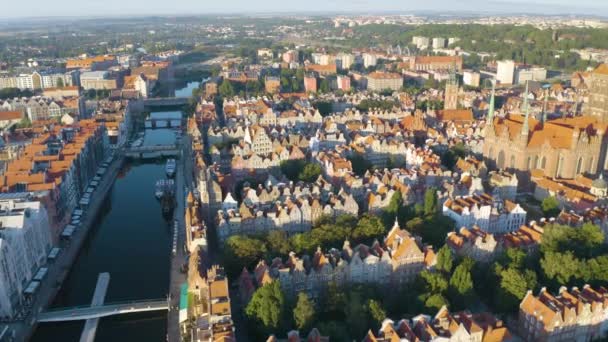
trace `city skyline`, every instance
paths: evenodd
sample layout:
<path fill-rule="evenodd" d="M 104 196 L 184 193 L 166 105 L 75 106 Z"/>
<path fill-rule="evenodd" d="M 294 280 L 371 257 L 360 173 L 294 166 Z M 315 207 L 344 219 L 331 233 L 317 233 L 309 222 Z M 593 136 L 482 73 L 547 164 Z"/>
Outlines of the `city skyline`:
<path fill-rule="evenodd" d="M 601 3 L 591 0 L 581 0 L 574 4 L 565 0 L 538 0 L 531 2 L 520 0 L 491 1 L 473 0 L 458 0 L 454 1 L 432 0 L 421 3 L 405 3 L 395 0 L 382 0 L 374 2 L 359 0 L 348 2 L 344 0 L 335 0 L 327 2 L 317 0 L 301 3 L 297 2 L 286 4 L 277 0 L 267 0 L 253 5 L 243 0 L 238 0 L 228 3 L 199 3 L 193 0 L 180 0 L 176 3 L 155 2 L 153 3 L 137 0 L 126 3 L 116 0 L 100 3 L 89 3 L 85 6 L 80 5 L 73 0 L 60 0 L 52 5 L 38 0 L 25 6 L 21 3 L 10 3 L 5 6 L 5 11 L 0 17 L 9 18 L 52 17 L 60 16 L 67 17 L 82 16 L 86 17 L 113 16 L 168 15 L 240 14 L 305 13 L 311 14 L 326 13 L 362 14 L 383 13 L 418 13 L 422 12 L 476 14 L 482 15 L 491 14 L 575 15 L 583 15 L 605 17 L 601 13 L 608 10 L 608 3 Z M 113 9 L 120 8 L 120 13 Z"/>

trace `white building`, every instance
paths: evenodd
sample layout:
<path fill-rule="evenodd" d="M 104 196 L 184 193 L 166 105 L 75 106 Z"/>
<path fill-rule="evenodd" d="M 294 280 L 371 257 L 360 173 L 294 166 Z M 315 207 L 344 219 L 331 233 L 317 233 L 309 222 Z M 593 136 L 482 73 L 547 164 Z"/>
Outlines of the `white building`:
<path fill-rule="evenodd" d="M 547 69 L 539 67 L 529 68 L 518 69 L 516 73 L 516 84 L 524 84 L 529 81 L 545 81 L 547 77 Z"/>
<path fill-rule="evenodd" d="M 513 84 L 515 75 L 515 65 L 514 61 L 510 60 L 503 61 L 497 61 L 497 73 L 496 80 L 502 84 Z"/>
<path fill-rule="evenodd" d="M 480 77 L 481 77 L 480 73 L 475 71 L 470 70 L 467 70 L 463 71 L 463 83 L 466 85 L 473 87 L 479 87 L 480 85 Z"/>
<path fill-rule="evenodd" d="M 355 59 L 354 55 L 346 53 L 341 53 L 337 55 L 336 59 L 336 63 L 339 68 L 344 69 L 348 69 L 355 63 Z"/>
<path fill-rule="evenodd" d="M 365 53 L 362 55 L 364 67 L 376 66 L 377 62 L 377 58 L 376 55 L 367 53 Z"/>
<path fill-rule="evenodd" d="M 448 46 L 452 46 L 451 45 L 460 41 L 460 38 L 456 37 L 452 37 L 448 39 Z"/>
<path fill-rule="evenodd" d="M 420 50 L 426 49 L 429 47 L 430 43 L 430 39 L 426 37 L 416 36 L 414 38 L 413 36 L 412 43 Z"/>
<path fill-rule="evenodd" d="M 450 217 L 455 221 L 458 228 L 464 227 L 472 229 L 475 225 L 484 231 L 493 234 L 501 234 L 515 231 L 525 224 L 526 216 L 526 211 L 517 204 L 508 200 L 502 200 L 498 197 L 494 197 L 486 194 L 463 197 L 451 198 L 446 201 L 443 206 L 443 215 Z"/>
<path fill-rule="evenodd" d="M 0 206 L 0 316 L 13 316 L 23 301 L 23 292 L 35 274 L 38 268 L 46 262 L 46 257 L 51 245 L 51 239 L 47 212 L 40 202 L 31 202 L 24 200 L 1 200 Z"/>
<path fill-rule="evenodd" d="M 446 43 L 446 39 L 445 38 L 437 37 L 432 39 L 432 45 L 433 49 L 441 49 L 445 48 Z"/>

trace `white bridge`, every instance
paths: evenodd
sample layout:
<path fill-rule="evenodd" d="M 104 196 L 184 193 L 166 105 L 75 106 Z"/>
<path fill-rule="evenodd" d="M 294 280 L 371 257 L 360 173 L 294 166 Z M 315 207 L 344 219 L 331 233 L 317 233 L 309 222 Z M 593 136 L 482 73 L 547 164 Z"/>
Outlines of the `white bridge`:
<path fill-rule="evenodd" d="M 113 303 L 109 303 L 99 306 L 84 306 L 65 308 L 53 309 L 39 314 L 37 318 L 37 322 L 59 322 L 66 321 L 85 320 L 110 316 L 117 315 L 141 312 L 169 310 L 169 305 L 167 299 L 159 299 L 155 300 L 148 300 Z"/>

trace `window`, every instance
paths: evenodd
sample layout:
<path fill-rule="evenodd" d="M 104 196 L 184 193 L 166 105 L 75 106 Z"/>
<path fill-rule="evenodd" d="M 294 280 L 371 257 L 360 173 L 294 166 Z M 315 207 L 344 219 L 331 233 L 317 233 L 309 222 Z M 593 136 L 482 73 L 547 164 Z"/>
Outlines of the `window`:
<path fill-rule="evenodd" d="M 580 174 L 582 170 L 583 163 L 583 159 L 584 158 L 580 157 L 577 162 L 576 171 L 576 175 Z"/>

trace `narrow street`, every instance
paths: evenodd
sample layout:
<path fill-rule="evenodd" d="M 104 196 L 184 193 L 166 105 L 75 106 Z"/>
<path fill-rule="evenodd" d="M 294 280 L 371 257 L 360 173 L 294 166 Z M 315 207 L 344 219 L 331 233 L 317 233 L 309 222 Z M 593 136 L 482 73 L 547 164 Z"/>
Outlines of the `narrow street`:
<path fill-rule="evenodd" d="M 187 264 L 187 254 L 185 248 L 186 235 L 185 224 L 185 203 L 187 194 L 186 189 L 186 184 L 191 184 L 186 181 L 187 175 L 192 173 L 185 170 L 188 166 L 189 154 L 187 153 L 189 140 L 184 135 L 182 143 L 182 154 L 177 164 L 176 173 L 176 200 L 177 204 L 174 213 L 174 220 L 177 221 L 177 244 L 176 253 L 172 255 L 169 290 L 170 296 L 170 307 L 167 317 L 167 340 L 170 342 L 177 342 L 181 341 L 181 336 L 179 320 L 179 312 L 180 290 L 181 285 L 187 281 L 187 273 L 182 273 L 182 267 Z M 175 229 L 172 225 L 171 229 Z"/>

